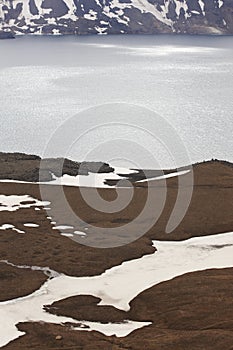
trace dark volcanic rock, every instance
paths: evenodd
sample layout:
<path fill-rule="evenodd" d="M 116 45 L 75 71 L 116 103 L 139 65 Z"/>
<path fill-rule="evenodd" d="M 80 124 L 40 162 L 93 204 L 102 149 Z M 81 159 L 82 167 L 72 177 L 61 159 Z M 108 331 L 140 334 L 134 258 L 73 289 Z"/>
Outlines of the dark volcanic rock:
<path fill-rule="evenodd" d="M 107 173 L 115 171 L 108 164 L 101 162 L 77 162 L 67 159 L 62 158 L 52 159 L 42 159 L 38 156 L 34 155 L 28 155 L 20 153 L 0 153 L 0 179 L 5 179 L 32 182 L 47 181 L 51 181 L 54 175 L 57 177 L 61 177 L 62 175 L 67 174 L 71 176 L 82 175 L 88 175 L 90 172 L 95 173 Z"/>
<path fill-rule="evenodd" d="M 15 37 L 12 32 L 0 30 L 0 39 L 14 39 Z"/>
<path fill-rule="evenodd" d="M 39 160 L 39 162 L 41 158 L 38 156 L 34 155 L 30 155 L 22 153 L 6 153 L 0 152 L 0 162 L 14 162 L 28 160 Z"/>
<path fill-rule="evenodd" d="M 24 33 L 57 34 L 121 34 L 125 33 L 130 34 L 180 33 L 201 34 L 233 34 L 233 2 L 229 0 L 140 0 L 112 0 L 108 1 L 100 0 L 43 0 L 38 8 L 34 0 L 26 1 L 20 0 L 16 2 L 9 0 L 4 0 L 4 4 L 0 4 L 0 30 L 9 31 L 9 27 L 16 34 Z"/>

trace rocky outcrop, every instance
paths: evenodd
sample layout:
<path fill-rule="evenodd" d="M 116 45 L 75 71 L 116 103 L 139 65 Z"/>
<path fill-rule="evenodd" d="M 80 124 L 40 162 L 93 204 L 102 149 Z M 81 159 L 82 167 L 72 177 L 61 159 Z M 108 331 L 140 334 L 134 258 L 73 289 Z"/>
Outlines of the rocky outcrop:
<path fill-rule="evenodd" d="M 88 175 L 89 172 L 96 173 L 107 173 L 115 171 L 108 164 L 101 162 L 76 162 L 68 159 L 60 158 L 52 158 L 42 159 L 38 156 L 34 155 L 28 155 L 21 153 L 0 153 L 0 179 L 4 180 L 8 179 L 13 180 L 33 182 L 46 181 L 51 181 L 53 178 L 53 176 L 60 177 L 65 174 L 72 176 L 81 175 Z"/>
<path fill-rule="evenodd" d="M 0 30 L 0 39 L 11 39 L 15 38 L 14 34 L 10 31 L 6 31 Z"/>
<path fill-rule="evenodd" d="M 232 0 L 110 0 L 108 1 L 102 0 L 15 0 L 2 0 L 0 3 L 0 32 L 10 31 L 15 34 L 125 34 L 186 33 L 191 34 L 233 34 L 233 4 Z"/>

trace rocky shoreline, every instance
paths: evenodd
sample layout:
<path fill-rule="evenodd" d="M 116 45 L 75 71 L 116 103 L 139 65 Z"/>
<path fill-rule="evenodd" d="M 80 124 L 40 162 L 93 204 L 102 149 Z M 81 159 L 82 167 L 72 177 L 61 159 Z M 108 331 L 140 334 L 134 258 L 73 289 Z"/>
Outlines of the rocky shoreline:
<path fill-rule="evenodd" d="M 1 31 L 0 29 L 0 40 L 9 39 L 14 39 L 15 37 L 12 32 L 6 31 Z"/>

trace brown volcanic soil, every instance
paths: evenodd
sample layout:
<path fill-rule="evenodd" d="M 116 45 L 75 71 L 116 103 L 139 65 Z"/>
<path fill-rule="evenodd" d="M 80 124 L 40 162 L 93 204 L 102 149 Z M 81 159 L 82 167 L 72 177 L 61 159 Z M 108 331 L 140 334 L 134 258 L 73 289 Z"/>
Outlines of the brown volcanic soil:
<path fill-rule="evenodd" d="M 0 255 L 1 259 L 7 260 L 17 265 L 33 265 L 47 267 L 47 266 L 56 271 L 76 276 L 96 275 L 105 271 L 106 269 L 119 264 L 127 259 L 136 258 L 146 254 L 154 252 L 154 248 L 151 246 L 151 242 L 147 237 L 143 237 L 140 241 L 133 242 L 130 246 L 124 246 L 120 248 L 104 249 L 98 249 L 79 244 L 68 238 L 60 235 L 60 231 L 51 229 L 53 226 L 47 218 L 47 214 L 45 210 L 37 211 L 33 208 L 28 209 L 23 209 L 13 212 L 9 212 L 5 211 L 1 212 L 0 225 L 7 223 L 14 225 L 18 229 L 24 230 L 27 233 L 21 234 L 10 230 L 0 231 Z M 25 185 L 13 184 L 7 185 L 0 184 L 0 193 L 29 194 L 39 197 L 39 189 L 37 185 Z M 40 226 L 35 228 L 24 227 L 23 223 L 37 223 Z"/>
<path fill-rule="evenodd" d="M 69 316 L 73 318 L 78 320 L 82 320 L 94 322 L 99 322 L 106 323 L 110 322 L 113 323 L 118 322 L 122 322 L 127 319 L 133 319 L 132 313 L 123 311 L 117 309 L 112 306 L 100 306 L 96 305 L 101 301 L 101 299 L 93 296 L 84 295 L 80 295 L 76 297 L 72 297 L 56 302 L 51 305 L 46 305 L 45 310 L 51 313 L 56 315 Z"/>
<path fill-rule="evenodd" d="M 79 244 L 61 235 L 59 231 L 52 229 L 52 224 L 47 218 L 49 214 L 62 219 L 58 224 L 64 224 L 67 218 L 62 204 L 54 186 L 43 185 L 46 192 L 46 200 L 52 200 L 51 209 L 48 215 L 44 209 L 37 211 L 33 208 L 0 213 L 0 225 L 8 223 L 27 233 L 19 234 L 12 230 L 0 231 L 0 260 L 4 259 L 18 265 L 26 265 L 49 266 L 51 269 L 71 275 L 79 276 L 96 275 L 115 265 L 154 252 L 151 242 L 152 239 L 168 240 L 180 240 L 195 236 L 209 235 L 233 230 L 233 167 L 220 162 L 208 162 L 194 166 L 194 189 L 191 204 L 182 222 L 170 235 L 164 233 L 167 222 L 175 202 L 177 193 L 177 178 L 167 179 L 168 194 L 165 207 L 158 221 L 145 235 L 134 242 L 119 248 L 98 249 Z M 137 331 L 125 338 L 105 337 L 95 332 L 90 333 L 68 331 L 66 327 L 50 325 L 26 324 L 20 325 L 20 329 L 27 329 L 28 335 L 8 345 L 6 349 L 70 349 L 132 349 L 233 349 L 232 328 L 228 312 L 221 313 L 221 310 L 232 310 L 232 304 L 227 304 L 232 291 L 231 269 L 225 271 L 228 277 L 222 277 L 215 269 L 212 276 L 204 276 L 202 272 L 183 276 L 155 287 L 143 293 L 132 302 L 132 319 L 154 320 L 154 325 Z M 79 188 L 64 187 L 66 197 L 72 207 L 84 220 L 89 228 L 88 234 L 92 234 L 94 238 L 99 227 L 117 227 L 133 220 L 143 207 L 147 197 L 147 184 L 141 183 L 135 186 L 133 201 L 125 210 L 114 214 L 105 214 L 90 208 L 82 198 Z M 11 288 L 8 283 L 1 284 L 0 299 L 11 298 L 31 293 L 44 279 L 43 275 L 34 271 L 23 270 L 23 279 L 30 272 L 30 278 L 36 284 L 21 283 L 25 286 L 18 290 L 19 280 L 18 276 L 12 277 Z M 27 194 L 40 200 L 40 190 L 37 184 L 0 183 L 0 194 Z M 96 317 L 98 313 L 93 298 L 87 302 L 87 309 L 83 311 L 83 318 Z M 100 194 L 106 199 L 110 201 L 116 197 L 116 189 L 100 189 Z M 161 185 L 160 181 L 154 181 L 152 190 L 155 200 L 160 201 L 159 190 Z M 22 225 L 29 222 L 40 224 L 37 228 L 26 228 Z M 105 311 L 101 306 L 101 320 L 105 322 L 105 314 L 109 316 L 109 307 Z M 75 226 L 75 230 L 84 230 L 77 219 L 77 222 L 66 222 Z M 69 304 L 61 308 L 61 312 L 70 312 L 69 300 L 60 302 Z M 54 341 L 54 336 L 58 333 L 64 336 L 65 341 Z M 124 315 L 115 310 L 113 316 L 116 320 Z M 0 264 L 0 273 L 6 269 L 6 265 Z M 202 296 L 198 295 L 203 283 L 206 287 L 202 291 Z M 215 289 L 219 287 L 223 288 L 222 295 Z M 94 189 L 83 189 L 91 195 Z M 204 307 L 204 317 L 199 312 Z M 152 308 L 152 299 L 157 302 Z M 185 297 L 191 297 L 184 304 Z M 209 327 L 204 326 L 206 318 Z M 132 232 L 137 228 L 132 225 Z M 143 223 L 139 223 L 139 227 L 143 227 Z M 9 292 L 10 287 L 15 293 Z M 197 328 L 192 329 L 191 325 Z"/>
<path fill-rule="evenodd" d="M 19 296 L 24 296 L 40 288 L 41 284 L 42 284 L 49 278 L 39 271 L 34 271 L 16 268 L 5 264 L 0 262 L 0 301 L 4 301 L 15 298 Z"/>
<path fill-rule="evenodd" d="M 167 179 L 168 196 L 164 210 L 157 223 L 145 235 L 134 242 L 119 248 L 97 249 L 78 244 L 66 237 L 60 235 L 59 231 L 53 229 L 50 221 L 46 216 L 51 215 L 61 219 L 60 223 L 65 224 L 66 214 L 56 190 L 56 186 L 43 185 L 46 189 L 47 199 L 52 199 L 51 210 L 48 215 L 45 210 L 36 211 L 33 207 L 29 209 L 23 209 L 13 212 L 1 211 L 0 220 L 0 225 L 7 223 L 15 225 L 18 229 L 25 230 L 26 234 L 19 234 L 10 230 L 0 232 L 0 257 L 16 264 L 21 264 L 43 266 L 49 266 L 51 269 L 71 275 L 79 276 L 94 275 L 102 273 L 108 268 L 119 264 L 124 261 L 133 259 L 154 252 L 151 241 L 152 239 L 171 240 L 181 240 L 191 237 L 230 231 L 233 229 L 233 168 L 217 162 L 200 164 L 194 168 L 195 185 L 190 206 L 184 218 L 178 227 L 170 234 L 163 233 L 176 199 L 177 191 L 177 178 Z M 107 214 L 91 209 L 84 201 L 77 187 L 64 187 L 65 194 L 71 206 L 86 222 L 94 227 L 89 229 L 88 233 L 95 237 L 98 227 L 116 227 L 134 219 L 143 207 L 147 194 L 146 184 L 140 184 L 140 188 L 136 186 L 133 200 L 127 208 L 119 213 Z M 36 198 L 40 198 L 39 186 L 34 184 L 0 183 L 0 194 L 28 194 Z M 115 198 L 116 194 L 115 189 L 100 189 L 100 193 L 105 199 L 110 200 Z M 160 181 L 155 181 L 153 190 L 156 201 L 160 199 L 157 193 Z M 22 225 L 28 222 L 40 224 L 39 228 L 26 228 Z M 79 222 L 68 222 L 67 224 L 75 225 L 75 229 L 83 231 L 83 227 L 78 226 Z M 83 190 L 91 194 L 94 189 L 87 188 Z M 131 226 L 132 231 L 137 227 Z"/>
<path fill-rule="evenodd" d="M 233 268 L 227 269 L 215 269 L 198 272 L 189 273 L 165 282 L 159 284 L 139 294 L 130 304 L 130 311 L 126 312 L 116 309 L 110 306 L 98 306 L 100 299 L 92 296 L 80 296 L 68 298 L 64 300 L 56 302 L 46 309 L 55 314 L 65 316 L 70 316 L 79 320 L 83 320 L 101 322 L 119 322 L 128 319 L 139 321 L 152 321 L 157 328 L 175 330 L 195 330 L 218 329 L 233 330 L 233 320 L 232 316 L 233 306 L 233 300 L 232 296 L 233 286 Z"/>
<path fill-rule="evenodd" d="M 181 240 L 191 237 L 230 231 L 233 229 L 233 168 L 218 162 L 202 163 L 194 168 L 194 174 L 195 184 L 191 204 L 184 218 L 178 227 L 170 234 L 163 233 L 176 199 L 177 191 L 177 178 L 167 179 L 168 196 L 164 210 L 158 221 L 150 231 L 136 241 L 118 248 L 98 249 L 79 244 L 68 238 L 60 235 L 59 230 L 53 230 L 51 223 L 46 217 L 54 213 L 57 218 L 61 218 L 62 225 L 67 217 L 56 191 L 56 186 L 45 186 L 48 200 L 52 198 L 51 211 L 47 212 L 43 209 L 36 212 L 34 208 L 22 209 L 12 212 L 4 211 L 0 213 L 0 225 L 7 223 L 12 224 L 18 229 L 25 230 L 26 234 L 19 234 L 12 230 L 0 231 L 0 259 L 5 259 L 17 265 L 26 265 L 49 266 L 51 269 L 71 275 L 77 276 L 98 275 L 110 267 L 118 265 L 124 261 L 134 259 L 154 252 L 151 241 L 152 239 L 171 240 Z M 130 205 L 124 210 L 118 213 L 106 214 L 91 209 L 82 198 L 79 188 L 64 187 L 65 194 L 71 206 L 88 224 L 94 225 L 87 231 L 95 237 L 95 232 L 98 232 L 98 227 L 115 227 L 133 220 L 143 207 L 147 194 L 146 184 L 141 183 L 140 187 L 136 187 L 134 197 Z M 0 183 L 0 194 L 28 194 L 39 199 L 40 195 L 39 185 L 33 184 Z M 116 194 L 115 189 L 100 189 L 100 193 L 105 199 L 110 200 L 115 198 Z M 157 192 L 160 181 L 154 181 L 154 190 L 155 200 L 159 200 Z M 26 228 L 22 225 L 29 222 L 40 224 L 38 228 Z M 83 231 L 83 227 L 78 226 L 79 222 L 67 222 L 67 224 L 73 224 L 77 230 Z M 91 193 L 95 190 L 86 188 L 85 191 Z M 135 230 L 133 224 L 131 230 Z"/>
<path fill-rule="evenodd" d="M 94 350 L 127 349 L 142 350 L 140 349 L 160 350 L 164 349 L 171 350 L 195 350 L 199 349 L 212 350 L 229 350 L 233 348 L 233 321 L 232 317 L 233 301 L 232 295 L 233 285 L 233 269 L 213 270 L 204 271 L 186 274 L 148 289 L 136 297 L 130 304 L 131 308 L 129 312 L 118 311 L 111 307 L 97 306 L 98 298 L 80 296 L 53 303 L 57 308 L 56 313 L 81 319 L 85 317 L 85 319 L 106 322 L 120 321 L 124 319 L 131 319 L 141 321 L 153 321 L 152 325 L 133 332 L 125 338 L 107 337 L 96 332 L 85 332 L 73 331 L 66 327 L 34 323 L 20 324 L 19 329 L 27 332 L 27 335 L 9 344 L 3 348 L 8 350 L 47 349 L 90 349 Z M 56 335 L 61 335 L 63 340 L 56 340 Z"/>

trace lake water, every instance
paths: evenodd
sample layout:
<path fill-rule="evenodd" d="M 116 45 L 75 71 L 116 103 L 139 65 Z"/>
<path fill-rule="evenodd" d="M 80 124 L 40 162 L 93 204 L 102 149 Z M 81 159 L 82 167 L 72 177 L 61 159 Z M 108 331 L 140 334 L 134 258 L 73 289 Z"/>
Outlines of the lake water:
<path fill-rule="evenodd" d="M 124 166 L 129 165 L 130 161 L 138 167 L 150 168 L 159 166 L 169 167 L 186 164 L 188 159 L 193 162 L 216 158 L 233 161 L 233 37 L 184 36 L 84 36 L 82 37 L 19 37 L 14 40 L 0 41 L 0 129 L 1 151 L 17 151 L 42 155 L 48 142 L 52 140 L 52 145 L 47 148 L 46 155 L 57 156 L 68 156 L 78 160 L 104 160 Z M 51 136 L 58 129 L 57 137 Z M 89 111 L 81 112 L 91 107 Z"/>

